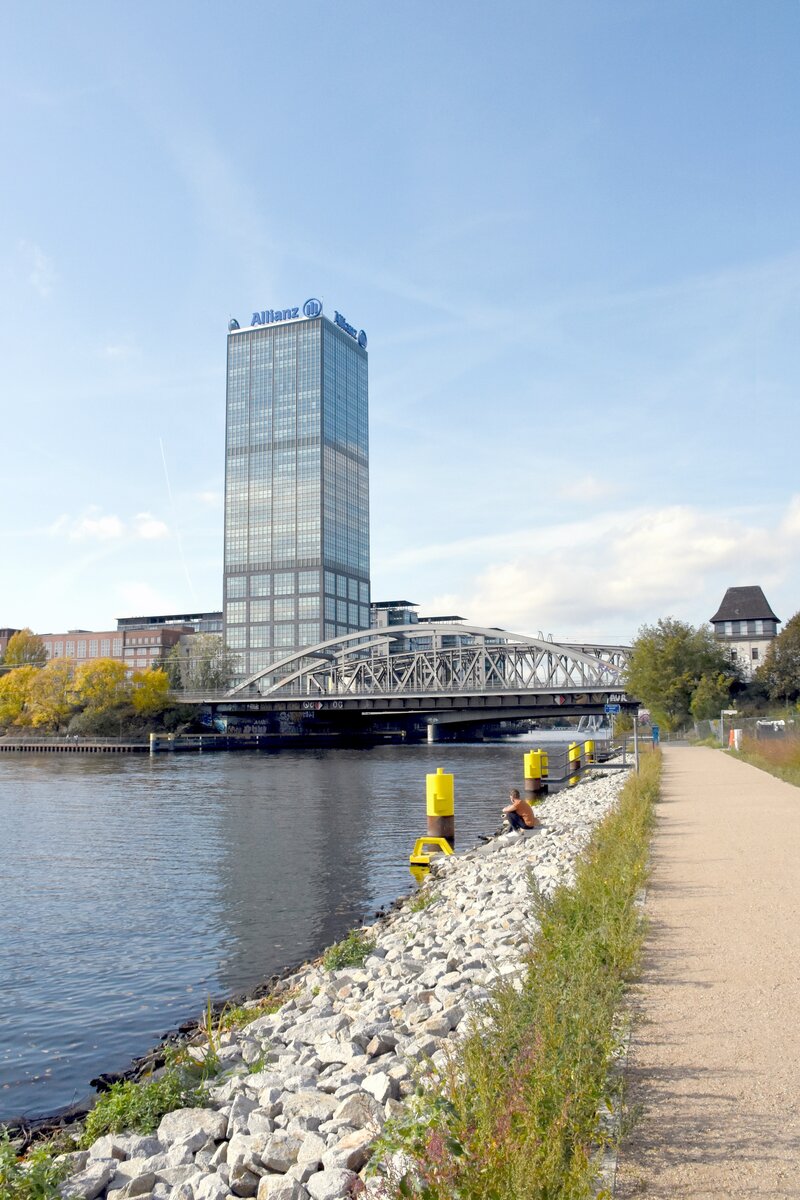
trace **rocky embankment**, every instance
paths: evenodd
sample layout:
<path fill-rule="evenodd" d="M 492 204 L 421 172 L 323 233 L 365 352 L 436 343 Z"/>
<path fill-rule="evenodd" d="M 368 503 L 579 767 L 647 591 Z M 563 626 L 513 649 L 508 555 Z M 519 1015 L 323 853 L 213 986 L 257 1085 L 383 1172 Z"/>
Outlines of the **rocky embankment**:
<path fill-rule="evenodd" d="M 220 1074 L 206 1085 L 207 1105 L 165 1115 L 155 1135 L 107 1135 L 69 1158 L 72 1173 L 62 1187 L 62 1197 L 170 1200 L 310 1200 L 327 1200 L 357 1194 L 373 1141 L 415 1086 L 415 1074 L 429 1059 L 439 1066 L 494 980 L 519 973 L 526 935 L 532 924 L 529 872 L 543 895 L 571 880 L 576 857 L 616 799 L 624 776 L 616 772 L 547 798 L 538 810 L 543 826 L 527 834 L 506 834 L 463 855 L 438 859 L 419 901 L 406 904 L 364 931 L 374 946 L 362 967 L 328 971 L 319 962 L 301 968 L 290 981 L 295 993 L 279 1010 L 221 1038 Z"/>

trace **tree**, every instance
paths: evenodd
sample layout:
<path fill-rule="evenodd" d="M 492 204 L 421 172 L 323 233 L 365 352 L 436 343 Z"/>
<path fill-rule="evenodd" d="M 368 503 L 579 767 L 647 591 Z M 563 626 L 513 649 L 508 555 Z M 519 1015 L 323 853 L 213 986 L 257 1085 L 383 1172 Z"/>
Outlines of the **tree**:
<path fill-rule="evenodd" d="M 667 730 L 675 730 L 689 722 L 693 714 L 692 702 L 699 687 L 698 707 L 710 705 L 712 698 L 723 697 L 720 709 L 727 703 L 731 685 L 736 681 L 735 668 L 708 628 L 697 628 L 671 617 L 661 619 L 653 626 L 642 626 L 634 641 L 626 675 L 627 689 L 649 708 Z M 699 688 L 704 677 L 706 682 Z"/>
<path fill-rule="evenodd" d="M 79 666 L 76 671 L 74 687 L 76 699 L 80 705 L 95 712 L 105 712 L 130 702 L 131 685 L 126 673 L 126 666 L 121 662 L 108 658 L 99 658 Z"/>
<path fill-rule="evenodd" d="M 39 672 L 38 668 L 28 665 L 9 671 L 0 677 L 0 725 L 28 726 L 32 723 L 31 704 L 31 692 L 34 681 Z"/>
<path fill-rule="evenodd" d="M 766 685 L 772 698 L 782 698 L 787 701 L 800 695 L 800 611 L 785 623 L 783 631 L 770 643 L 763 663 L 756 674 L 758 679 Z"/>
<path fill-rule="evenodd" d="M 706 720 L 719 719 L 721 711 L 726 708 L 730 701 L 731 677 L 723 674 L 703 674 L 699 680 L 694 690 L 690 703 L 690 710 L 692 717 L 696 720 Z"/>
<path fill-rule="evenodd" d="M 71 660 L 60 658 L 51 660 L 43 669 L 37 670 L 31 686 L 31 703 L 32 725 L 39 727 L 52 729 L 56 731 L 66 724 L 75 707 L 73 684 L 74 669 Z"/>
<path fill-rule="evenodd" d="M 171 705 L 170 680 L 166 670 L 160 669 L 134 671 L 132 681 L 131 702 L 136 713 L 143 716 L 153 716 L 161 713 Z"/>
<path fill-rule="evenodd" d="M 3 660 L 3 666 L 8 667 L 18 667 L 26 665 L 43 666 L 47 661 L 47 652 L 43 640 L 37 635 L 33 634 L 30 628 L 26 628 L 13 634 L 9 640 Z"/>
<path fill-rule="evenodd" d="M 167 657 L 164 664 L 173 686 L 188 691 L 214 691 L 228 689 L 235 673 L 237 656 L 225 646 L 221 636 L 214 634 L 197 634 L 190 639 L 188 654 L 184 654 L 179 646 L 174 647 Z"/>

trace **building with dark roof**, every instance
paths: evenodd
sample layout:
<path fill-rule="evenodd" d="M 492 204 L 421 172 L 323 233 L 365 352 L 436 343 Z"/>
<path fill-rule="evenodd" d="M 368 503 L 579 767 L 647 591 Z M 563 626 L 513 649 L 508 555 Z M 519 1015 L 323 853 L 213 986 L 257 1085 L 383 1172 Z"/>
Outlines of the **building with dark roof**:
<path fill-rule="evenodd" d="M 729 587 L 716 613 L 710 619 L 716 638 L 726 645 L 732 661 L 739 667 L 743 678 L 750 679 L 764 658 L 770 643 L 777 635 L 777 627 L 780 621 L 771 608 L 760 586 Z"/>

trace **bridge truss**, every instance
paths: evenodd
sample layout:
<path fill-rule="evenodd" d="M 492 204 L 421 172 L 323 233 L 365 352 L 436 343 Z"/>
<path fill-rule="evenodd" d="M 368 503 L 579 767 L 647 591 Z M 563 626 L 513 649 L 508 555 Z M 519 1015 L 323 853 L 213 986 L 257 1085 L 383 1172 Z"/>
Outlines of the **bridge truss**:
<path fill-rule="evenodd" d="M 414 625 L 376 628 L 325 641 L 279 660 L 239 684 L 227 694 L 231 699 L 352 698 L 462 696 L 493 696 L 512 693 L 571 695 L 623 691 L 622 674 L 630 650 L 624 646 L 562 644 L 496 629 L 458 624 L 426 622 Z"/>

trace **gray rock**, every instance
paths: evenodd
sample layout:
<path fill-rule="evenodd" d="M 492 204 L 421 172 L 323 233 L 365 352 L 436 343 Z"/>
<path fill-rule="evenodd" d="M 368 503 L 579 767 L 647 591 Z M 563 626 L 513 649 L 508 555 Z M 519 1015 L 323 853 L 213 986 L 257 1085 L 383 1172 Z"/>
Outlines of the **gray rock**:
<path fill-rule="evenodd" d="M 309 1193 L 299 1180 L 281 1175 L 268 1175 L 261 1178 L 257 1195 L 259 1200 L 308 1200 Z"/>
<path fill-rule="evenodd" d="M 363 1080 L 362 1089 L 373 1096 L 382 1106 L 389 1097 L 395 1098 L 397 1093 L 397 1084 L 389 1075 L 383 1072 L 377 1072 Z"/>
<path fill-rule="evenodd" d="M 86 1166 L 90 1156 L 88 1150 L 82 1150 L 69 1153 L 61 1154 L 54 1159 L 55 1163 L 66 1168 L 67 1172 L 72 1175 L 83 1171 Z"/>
<path fill-rule="evenodd" d="M 198 1173 L 196 1167 L 191 1165 L 184 1165 L 180 1166 L 168 1167 L 156 1171 L 157 1178 L 161 1181 L 168 1184 L 173 1187 L 181 1185 L 188 1180 L 192 1180 Z"/>
<path fill-rule="evenodd" d="M 325 1139 L 314 1132 L 308 1132 L 303 1139 L 297 1157 L 297 1163 L 302 1165 L 307 1164 L 313 1164 L 316 1166 L 322 1162 L 322 1157 L 326 1149 L 326 1144 Z"/>
<path fill-rule="evenodd" d="M 65 1200 L 72 1198 L 84 1200 L 95 1200 L 106 1188 L 113 1179 L 118 1168 L 119 1160 L 114 1158 L 98 1158 L 90 1160 L 83 1171 L 62 1183 L 59 1189 L 60 1196 Z"/>
<path fill-rule="evenodd" d="M 217 1141 L 225 1139 L 228 1121 L 223 1114 L 214 1110 L 201 1108 L 190 1108 L 177 1110 L 167 1114 L 163 1117 L 158 1130 L 159 1141 L 168 1144 L 180 1141 L 198 1149 L 210 1139 Z"/>
<path fill-rule="evenodd" d="M 349 1096 L 341 1102 L 335 1110 L 333 1116 L 335 1121 L 349 1124 L 357 1128 L 381 1129 L 385 1122 L 384 1107 L 378 1102 L 375 1096 L 363 1091 L 359 1091 Z"/>
<path fill-rule="evenodd" d="M 193 1187 L 195 1200 L 225 1200 L 229 1193 L 228 1184 L 217 1174 L 207 1174 Z"/>
<path fill-rule="evenodd" d="M 89 1149 L 89 1156 L 94 1159 L 107 1159 L 112 1158 L 118 1161 L 122 1161 L 129 1157 L 129 1152 L 123 1135 L 108 1134 L 97 1139 Z"/>
<path fill-rule="evenodd" d="M 119 1190 L 109 1190 L 108 1195 L 113 1197 L 117 1200 L 126 1200 L 150 1194 L 157 1181 L 155 1173 L 151 1172 L 146 1172 L 132 1179 Z M 113 1181 L 115 1185 L 118 1177 Z"/>
<path fill-rule="evenodd" d="M 364 1129 L 353 1131 L 345 1135 L 335 1143 L 333 1147 L 327 1149 L 323 1157 L 322 1161 L 324 1169 L 348 1169 L 356 1172 L 360 1171 L 369 1159 L 371 1152 L 371 1147 L 376 1135 Z"/>
<path fill-rule="evenodd" d="M 239 1197 L 254 1197 L 257 1192 L 261 1175 L 249 1170 L 243 1165 L 238 1165 L 231 1170 L 229 1184 L 230 1192 Z"/>
<path fill-rule="evenodd" d="M 330 1169 L 317 1173 L 310 1178 L 305 1186 L 312 1200 L 338 1200 L 342 1197 L 349 1197 L 352 1193 L 352 1187 L 357 1177 L 352 1171 L 341 1169 Z"/>
<path fill-rule="evenodd" d="M 283 1106 L 283 1115 L 290 1119 L 294 1117 L 316 1118 L 321 1122 L 331 1117 L 337 1106 L 337 1101 L 326 1093 L 308 1090 L 303 1090 L 286 1097 Z"/>
<path fill-rule="evenodd" d="M 296 1160 L 303 1140 L 282 1130 L 276 1130 L 269 1138 L 262 1149 L 260 1155 L 263 1166 L 269 1171 L 285 1173 Z"/>
<path fill-rule="evenodd" d="M 230 1139 L 235 1133 L 248 1133 L 248 1117 L 258 1107 L 255 1100 L 240 1092 L 234 1096 L 229 1115 L 226 1136 Z"/>

